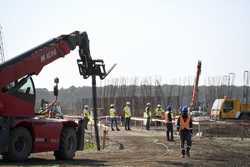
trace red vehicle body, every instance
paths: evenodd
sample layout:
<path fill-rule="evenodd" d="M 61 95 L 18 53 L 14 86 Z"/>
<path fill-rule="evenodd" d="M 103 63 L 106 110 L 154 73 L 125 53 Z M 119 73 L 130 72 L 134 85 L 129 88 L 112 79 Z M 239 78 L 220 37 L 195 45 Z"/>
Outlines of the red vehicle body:
<path fill-rule="evenodd" d="M 33 81 L 31 77 L 33 75 L 38 75 L 44 66 L 48 65 L 57 59 L 68 54 L 78 46 L 80 58 L 78 62 L 80 73 L 85 78 L 92 75 L 98 75 L 102 78 L 104 78 L 106 73 L 103 62 L 102 60 L 92 60 L 89 49 L 89 40 L 86 32 L 76 31 L 67 35 L 63 35 L 46 42 L 10 60 L 0 64 L 0 149 L 0 153 L 4 159 L 16 161 L 22 161 L 28 158 L 31 153 L 54 151 L 56 159 L 71 159 L 74 157 L 76 150 L 83 150 L 84 142 L 84 134 L 83 121 L 81 118 L 75 119 L 64 119 L 48 118 L 37 115 L 34 109 L 35 105 L 35 99 L 36 93 Z M 95 63 L 97 62 L 101 62 L 97 65 Z"/>

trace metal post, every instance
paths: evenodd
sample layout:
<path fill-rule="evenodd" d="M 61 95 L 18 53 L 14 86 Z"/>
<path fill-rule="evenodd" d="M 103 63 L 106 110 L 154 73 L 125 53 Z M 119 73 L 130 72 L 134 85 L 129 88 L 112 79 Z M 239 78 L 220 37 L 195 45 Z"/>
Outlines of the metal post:
<path fill-rule="evenodd" d="M 243 99 L 245 104 L 249 103 L 248 102 L 248 93 L 249 79 L 249 71 L 244 71 L 243 80 Z"/>
<path fill-rule="evenodd" d="M 98 124 L 97 126 L 98 122 L 97 107 L 97 98 L 96 83 L 96 76 L 94 75 L 92 75 L 92 90 L 93 102 L 93 106 L 94 122 L 95 134 L 96 138 L 97 150 L 100 150 L 100 142 L 99 135 Z"/>
<path fill-rule="evenodd" d="M 230 83 L 229 89 L 230 89 L 229 93 L 229 97 L 233 97 L 233 89 L 235 77 L 235 73 L 229 73 L 229 83 L 230 81 L 229 85 Z"/>

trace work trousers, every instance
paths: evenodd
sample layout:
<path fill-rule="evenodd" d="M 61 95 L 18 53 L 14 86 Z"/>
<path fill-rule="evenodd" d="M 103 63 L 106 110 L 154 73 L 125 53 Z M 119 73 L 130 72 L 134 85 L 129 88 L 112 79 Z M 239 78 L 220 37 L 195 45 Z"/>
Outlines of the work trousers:
<path fill-rule="evenodd" d="M 117 123 L 117 119 L 115 118 L 111 118 L 111 128 L 113 131 L 114 127 L 113 129 L 114 124 L 115 124 L 117 131 L 119 129 Z"/>
<path fill-rule="evenodd" d="M 84 125 L 85 129 L 88 129 L 88 125 L 89 119 L 90 118 L 84 117 Z"/>
<path fill-rule="evenodd" d="M 146 123 L 146 130 L 150 130 L 150 117 L 148 117 Z"/>
<path fill-rule="evenodd" d="M 185 153 L 190 151 L 192 143 L 192 134 L 190 130 L 184 129 L 185 130 L 180 130 L 180 134 L 181 146 L 181 151 L 182 155 L 185 155 Z M 186 145 L 187 145 L 185 150 L 185 143 L 186 141 Z"/>
<path fill-rule="evenodd" d="M 126 117 L 125 120 L 125 130 L 130 130 L 130 117 Z"/>
<path fill-rule="evenodd" d="M 173 141 L 173 124 L 171 123 L 167 123 L 166 126 L 167 130 L 166 131 L 167 140 L 170 141 L 170 140 Z M 171 139 L 170 137 L 171 135 Z"/>
<path fill-rule="evenodd" d="M 161 126 L 161 122 L 160 121 L 156 121 L 156 126 Z M 156 116 L 156 119 L 161 119 L 161 116 Z"/>

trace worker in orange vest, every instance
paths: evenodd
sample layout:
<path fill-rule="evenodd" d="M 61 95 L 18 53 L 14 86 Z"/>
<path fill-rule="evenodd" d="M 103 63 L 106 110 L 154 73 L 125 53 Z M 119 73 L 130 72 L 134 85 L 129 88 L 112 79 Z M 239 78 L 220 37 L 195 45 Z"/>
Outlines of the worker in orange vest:
<path fill-rule="evenodd" d="M 177 121 L 177 131 L 179 131 L 180 138 L 181 142 L 181 149 L 182 157 L 185 158 L 185 153 L 189 158 L 190 156 L 190 151 L 192 143 L 192 119 L 188 114 L 188 108 L 189 107 L 185 106 L 182 108 L 181 115 Z M 185 141 L 186 143 L 186 151 L 185 148 Z"/>

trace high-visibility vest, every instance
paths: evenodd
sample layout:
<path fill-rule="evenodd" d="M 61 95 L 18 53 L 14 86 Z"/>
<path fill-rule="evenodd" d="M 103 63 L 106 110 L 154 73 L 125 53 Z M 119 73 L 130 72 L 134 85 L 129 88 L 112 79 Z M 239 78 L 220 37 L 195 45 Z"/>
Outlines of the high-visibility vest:
<path fill-rule="evenodd" d="M 190 125 L 189 127 L 190 123 L 190 117 L 188 116 L 184 122 L 184 120 L 182 116 L 180 118 L 180 128 L 181 130 L 185 129 L 189 130 L 190 129 Z"/>
<path fill-rule="evenodd" d="M 166 123 L 172 123 L 172 120 L 173 120 L 173 115 L 172 112 L 165 112 L 165 121 Z M 172 118 L 170 119 L 169 116 Z M 170 115 L 169 115 L 170 114 Z"/>
<path fill-rule="evenodd" d="M 152 114 L 150 109 L 151 108 L 147 107 L 146 106 L 145 111 L 146 118 L 150 118 Z"/>
<path fill-rule="evenodd" d="M 160 107 L 159 109 L 158 106 L 155 110 L 155 116 L 161 116 L 161 114 L 165 111 Z"/>
<path fill-rule="evenodd" d="M 83 112 L 84 117 L 89 118 L 90 118 L 90 114 L 89 110 L 84 109 Z"/>
<path fill-rule="evenodd" d="M 110 116 L 110 118 L 114 118 L 116 115 L 116 110 L 114 108 L 110 108 L 109 112 Z"/>
<path fill-rule="evenodd" d="M 131 117 L 131 110 L 129 106 L 125 106 L 123 110 L 124 110 L 125 116 L 125 118 L 127 118 Z"/>

